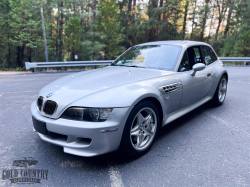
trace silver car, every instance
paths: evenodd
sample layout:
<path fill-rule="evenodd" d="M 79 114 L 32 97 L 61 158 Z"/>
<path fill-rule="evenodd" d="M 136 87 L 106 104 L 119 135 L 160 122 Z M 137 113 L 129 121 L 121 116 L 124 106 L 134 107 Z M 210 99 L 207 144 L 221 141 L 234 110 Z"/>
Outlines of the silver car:
<path fill-rule="evenodd" d="M 228 75 L 221 62 L 210 45 L 202 42 L 184 41 L 160 41 L 141 44 L 131 47 L 121 55 L 108 67 L 76 73 L 61 78 L 53 82 L 42 88 L 36 101 L 32 102 L 31 109 L 34 129 L 38 134 L 42 140 L 63 147 L 64 152 L 76 155 L 88 157 L 94 156 L 114 151 L 119 149 L 131 156 L 139 156 L 147 152 L 153 144 L 161 127 L 189 112 L 209 101 L 216 106 L 222 105 L 225 99 L 227 90 Z"/>

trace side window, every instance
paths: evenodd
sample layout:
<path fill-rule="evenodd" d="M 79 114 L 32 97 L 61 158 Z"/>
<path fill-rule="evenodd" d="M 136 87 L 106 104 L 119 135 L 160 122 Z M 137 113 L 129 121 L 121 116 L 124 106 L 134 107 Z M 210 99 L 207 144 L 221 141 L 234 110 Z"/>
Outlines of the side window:
<path fill-rule="evenodd" d="M 200 48 L 198 47 L 193 47 L 195 53 L 196 59 L 196 63 L 202 63 L 201 58 Z"/>
<path fill-rule="evenodd" d="M 207 46 L 202 46 L 203 51 L 206 64 L 208 65 L 212 63 L 217 60 L 217 57 L 211 48 Z"/>
<path fill-rule="evenodd" d="M 190 66 L 187 53 L 186 50 L 184 54 L 181 62 L 178 70 L 180 72 L 189 71 L 190 70 Z"/>
<path fill-rule="evenodd" d="M 200 48 L 199 46 L 195 46 L 193 47 L 189 47 L 187 50 L 189 62 L 191 68 L 192 68 L 194 64 L 199 63 L 204 63 L 201 57 L 202 57 Z"/>

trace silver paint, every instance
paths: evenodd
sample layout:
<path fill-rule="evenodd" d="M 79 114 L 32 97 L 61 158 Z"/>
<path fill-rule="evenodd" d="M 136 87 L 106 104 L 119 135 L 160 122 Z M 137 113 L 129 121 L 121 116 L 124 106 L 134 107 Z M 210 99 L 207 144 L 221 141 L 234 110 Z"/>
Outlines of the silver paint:
<path fill-rule="evenodd" d="M 59 138 L 52 138 L 46 135 L 38 134 L 42 140 L 64 147 L 64 152 L 81 156 L 94 156 L 117 150 L 119 146 L 125 124 L 130 113 L 134 106 L 143 99 L 149 98 L 153 98 L 158 101 L 162 109 L 162 114 L 163 118 L 161 126 L 165 125 L 212 99 L 216 89 L 223 74 L 227 74 L 226 70 L 222 67 L 219 59 L 202 70 L 196 72 L 195 76 L 191 75 L 192 70 L 183 72 L 178 72 L 178 68 L 185 50 L 190 46 L 205 45 L 210 46 L 204 42 L 181 41 L 163 41 L 161 42 L 152 42 L 139 45 L 156 44 L 168 44 L 182 46 L 182 51 L 178 60 L 174 71 L 166 71 L 154 69 L 149 69 L 128 67 L 110 66 L 94 70 L 85 71 L 69 75 L 61 78 L 49 84 L 40 90 L 39 95 L 44 97 L 44 103 L 46 102 L 48 93 L 53 93 L 52 99 L 59 104 L 54 114 L 49 116 L 37 110 L 36 100 L 31 106 L 31 111 L 33 116 L 39 120 L 46 122 L 48 131 L 67 136 L 67 139 Z M 68 108 L 73 106 L 107 108 L 114 108 L 107 121 L 103 122 L 87 122 L 68 120 L 60 118 L 63 112 Z M 167 93 L 163 88 L 167 85 L 172 85 L 177 83 L 179 88 Z M 90 143 L 84 139 L 91 139 Z"/>

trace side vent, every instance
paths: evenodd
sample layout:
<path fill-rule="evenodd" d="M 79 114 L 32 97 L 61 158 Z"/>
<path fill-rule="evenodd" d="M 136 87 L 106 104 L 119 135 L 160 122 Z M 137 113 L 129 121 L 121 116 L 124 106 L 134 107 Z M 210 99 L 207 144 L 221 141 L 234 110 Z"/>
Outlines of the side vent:
<path fill-rule="evenodd" d="M 163 94 L 168 93 L 180 90 L 182 89 L 182 83 L 181 82 L 175 83 L 163 86 L 158 89 L 162 92 L 166 92 Z"/>

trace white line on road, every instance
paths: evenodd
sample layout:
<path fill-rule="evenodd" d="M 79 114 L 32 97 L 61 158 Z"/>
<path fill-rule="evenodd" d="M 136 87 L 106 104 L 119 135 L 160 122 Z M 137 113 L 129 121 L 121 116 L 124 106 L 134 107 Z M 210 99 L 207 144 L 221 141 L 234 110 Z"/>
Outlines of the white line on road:
<path fill-rule="evenodd" d="M 109 174 L 111 182 L 111 187 L 124 187 L 124 185 L 122 181 L 121 175 L 117 167 L 113 166 L 110 166 L 109 169 Z"/>
<path fill-rule="evenodd" d="M 14 93 L 14 94 L 17 93 L 24 93 L 35 92 L 39 92 L 39 90 L 33 90 L 29 91 L 23 91 L 9 92 L 4 92 L 0 94 L 9 94 Z M 1 96 L 3 95 L 0 95 Z"/>
<path fill-rule="evenodd" d="M 231 129 L 234 128 L 234 130 L 240 132 L 244 134 L 248 137 L 250 137 L 250 134 L 247 133 L 247 131 L 245 131 L 241 129 L 240 129 L 233 124 L 231 124 L 216 116 L 211 114 L 212 113 L 205 112 L 206 115 L 211 118 L 225 125 L 229 128 Z"/>

